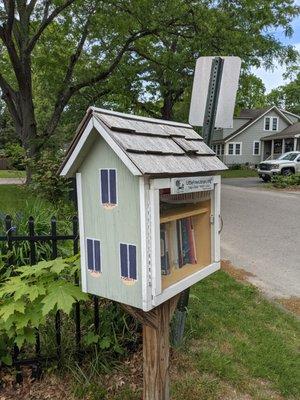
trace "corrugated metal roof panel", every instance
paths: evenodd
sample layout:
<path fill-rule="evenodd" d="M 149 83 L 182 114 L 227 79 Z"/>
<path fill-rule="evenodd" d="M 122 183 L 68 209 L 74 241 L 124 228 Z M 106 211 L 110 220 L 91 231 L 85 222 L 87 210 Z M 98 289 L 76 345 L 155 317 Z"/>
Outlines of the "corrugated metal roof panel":
<path fill-rule="evenodd" d="M 219 171 L 225 170 L 226 166 L 216 157 L 208 156 L 194 156 L 184 155 L 180 156 L 170 155 L 158 155 L 148 154 L 128 153 L 128 156 L 141 171 L 144 174 L 148 174 L 152 175 L 159 174 L 192 174 L 197 173 Z"/>
<path fill-rule="evenodd" d="M 132 151 L 150 153 L 176 154 L 185 154 L 184 150 L 177 145 L 172 138 L 166 137 L 160 137 L 137 135 L 129 133 L 122 133 L 111 131 L 110 135 L 122 148 L 128 151 Z"/>

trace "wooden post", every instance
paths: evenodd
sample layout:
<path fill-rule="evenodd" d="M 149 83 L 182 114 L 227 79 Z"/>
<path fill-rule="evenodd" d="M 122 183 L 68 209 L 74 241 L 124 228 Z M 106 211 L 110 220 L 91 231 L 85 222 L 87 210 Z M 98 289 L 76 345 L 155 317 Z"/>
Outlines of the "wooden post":
<path fill-rule="evenodd" d="M 143 400 L 169 400 L 169 355 L 170 321 L 175 310 L 179 298 L 179 294 L 173 298 L 165 302 L 149 312 L 145 312 L 126 305 L 122 305 L 123 308 L 140 321 L 143 325 L 143 375 L 144 379 L 143 386 Z"/>

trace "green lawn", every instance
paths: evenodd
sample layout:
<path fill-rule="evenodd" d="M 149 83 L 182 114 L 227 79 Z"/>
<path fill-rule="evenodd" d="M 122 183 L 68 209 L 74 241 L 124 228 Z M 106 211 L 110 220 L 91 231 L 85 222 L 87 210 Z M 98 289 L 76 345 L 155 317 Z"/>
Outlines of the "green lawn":
<path fill-rule="evenodd" d="M 187 321 L 185 344 L 180 349 L 171 351 L 171 400 L 178 400 L 280 400 L 284 399 L 295 400 L 300 398 L 300 361 L 299 357 L 300 327 L 299 321 L 262 297 L 256 288 L 250 285 L 238 282 L 224 271 L 220 271 L 193 287 Z M 69 377 L 70 392 L 76 393 L 75 399 L 98 398 L 97 393 L 103 393 L 103 400 L 141 400 L 142 386 L 141 372 L 142 352 L 130 363 L 126 361 L 108 375 L 102 376 L 93 370 L 94 364 L 87 370 L 83 371 L 84 376 L 89 376 L 87 380 L 78 380 L 78 374 Z M 118 382 L 125 382 L 121 387 Z M 86 398 L 83 394 L 92 396 Z"/>
<path fill-rule="evenodd" d="M 26 176 L 26 172 L 25 171 L 11 170 L 0 170 L 0 179 L 3 178 L 24 178 Z"/>
<path fill-rule="evenodd" d="M 9 214 L 17 212 L 22 210 L 25 206 L 27 204 L 31 205 L 35 203 L 39 198 L 29 191 L 26 186 L 14 185 L 0 185 L 0 214 Z"/>
<path fill-rule="evenodd" d="M 257 171 L 256 170 L 246 169 L 242 169 L 240 170 L 227 170 L 222 172 L 221 174 L 222 178 L 239 178 L 254 177 L 258 177 Z"/>

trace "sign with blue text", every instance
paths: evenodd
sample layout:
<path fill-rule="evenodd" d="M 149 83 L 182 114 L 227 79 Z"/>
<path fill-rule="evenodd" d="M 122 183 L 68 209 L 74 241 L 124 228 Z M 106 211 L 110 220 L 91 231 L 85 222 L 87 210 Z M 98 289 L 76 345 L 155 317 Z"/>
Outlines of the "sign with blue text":
<path fill-rule="evenodd" d="M 196 177 L 176 178 L 171 179 L 171 194 L 176 194 L 191 193 L 196 192 L 213 190 L 213 177 L 211 176 L 200 176 Z"/>

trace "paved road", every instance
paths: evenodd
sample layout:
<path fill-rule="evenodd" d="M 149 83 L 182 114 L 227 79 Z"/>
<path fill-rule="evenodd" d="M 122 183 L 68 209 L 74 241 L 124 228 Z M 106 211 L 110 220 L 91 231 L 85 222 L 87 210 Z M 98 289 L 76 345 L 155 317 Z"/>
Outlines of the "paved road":
<path fill-rule="evenodd" d="M 222 179 L 222 184 L 240 187 L 250 188 L 253 187 L 259 187 L 263 188 L 263 185 L 264 183 L 260 178 L 256 177 L 249 177 L 247 178 L 230 178 Z"/>
<path fill-rule="evenodd" d="M 231 261 L 234 266 L 243 268 L 256 276 L 248 279 L 272 297 L 281 297 L 300 296 L 300 193 L 279 192 L 252 188 L 233 186 L 226 183 L 222 185 L 222 215 L 224 222 L 224 228 L 222 234 L 222 258 Z"/>

